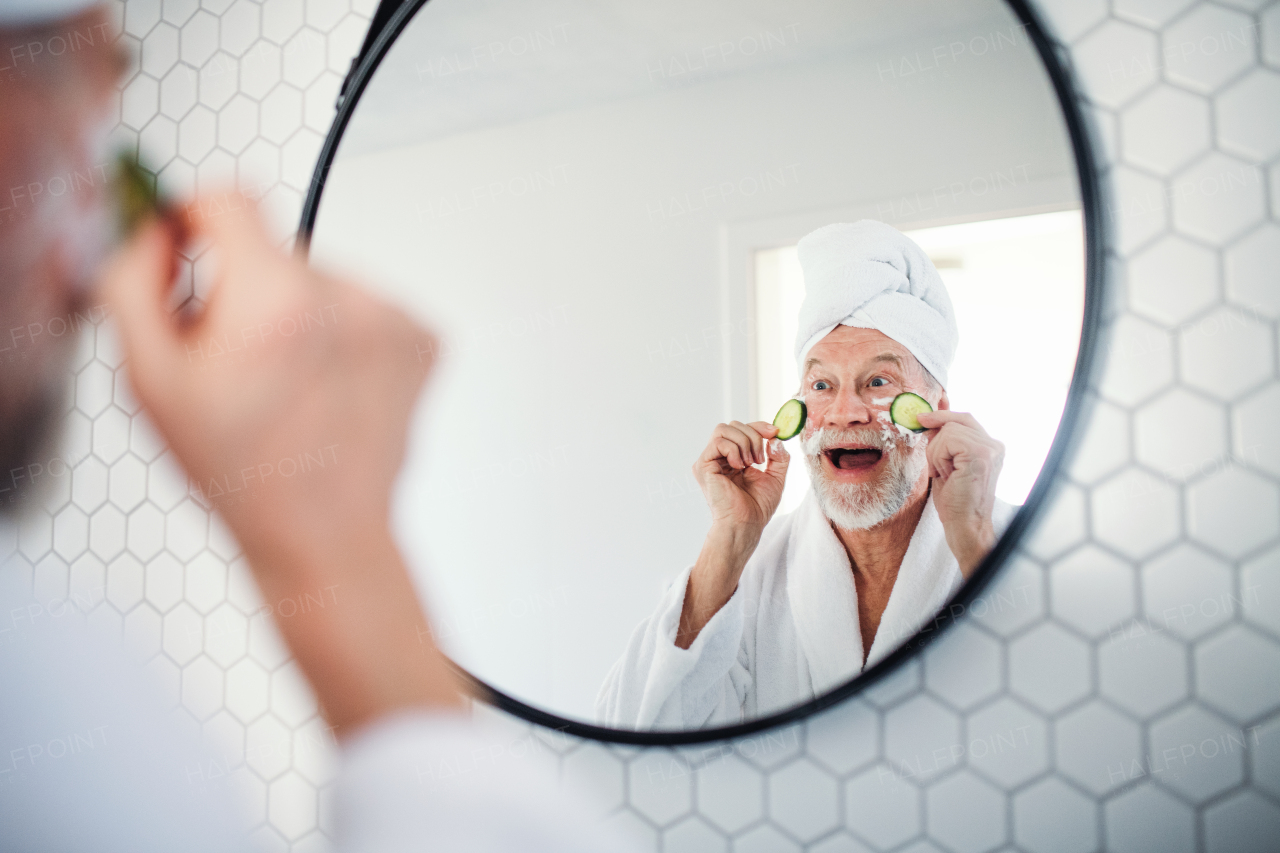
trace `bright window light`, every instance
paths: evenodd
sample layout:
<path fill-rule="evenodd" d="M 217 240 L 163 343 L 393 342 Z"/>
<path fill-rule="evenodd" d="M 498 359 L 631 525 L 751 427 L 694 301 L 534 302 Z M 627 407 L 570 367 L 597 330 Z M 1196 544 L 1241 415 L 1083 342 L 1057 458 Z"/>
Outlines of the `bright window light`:
<path fill-rule="evenodd" d="M 1060 420 L 1075 363 L 1082 324 L 1084 289 L 1083 225 L 1079 210 L 944 226 L 904 232 L 930 255 L 946 284 L 957 315 L 959 343 L 947 390 L 953 410 L 971 412 L 989 433 L 1006 445 L 1006 456 L 996 493 L 1002 500 L 1022 504 L 1043 465 Z M 793 355 L 798 313 L 804 294 L 804 283 L 795 245 L 755 253 L 756 313 L 755 418 L 770 421 L 783 401 L 796 394 L 800 382 Z M 799 504 L 808 488 L 808 476 L 797 441 L 792 443 L 793 460 L 779 512 L 789 512 Z"/>

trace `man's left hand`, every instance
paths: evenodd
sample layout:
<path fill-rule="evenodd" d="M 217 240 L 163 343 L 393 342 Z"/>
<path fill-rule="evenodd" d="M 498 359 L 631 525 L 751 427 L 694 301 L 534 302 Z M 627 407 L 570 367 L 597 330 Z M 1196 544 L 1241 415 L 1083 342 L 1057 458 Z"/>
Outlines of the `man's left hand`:
<path fill-rule="evenodd" d="M 992 519 L 996 483 L 1002 466 L 1005 449 L 1002 443 L 990 437 L 971 414 L 944 410 L 919 414 L 920 424 L 928 430 L 929 443 L 926 451 L 934 503 L 944 528 L 948 546 L 957 559 L 962 572 L 967 579 L 994 545 L 996 539 Z"/>

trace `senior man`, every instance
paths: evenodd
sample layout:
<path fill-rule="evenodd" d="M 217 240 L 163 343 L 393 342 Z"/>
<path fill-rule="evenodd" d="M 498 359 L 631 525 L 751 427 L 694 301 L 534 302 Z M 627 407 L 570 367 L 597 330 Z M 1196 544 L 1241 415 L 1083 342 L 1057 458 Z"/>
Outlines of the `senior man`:
<path fill-rule="evenodd" d="M 307 449 L 336 447 L 341 460 L 301 477 L 260 479 L 250 499 L 217 504 L 268 603 L 331 594 L 328 606 L 301 610 L 275 622 L 342 749 L 332 800 L 337 850 L 382 851 L 622 850 L 623 845 L 594 826 L 579 802 L 506 748 L 507 740 L 468 721 L 460 688 L 435 645 L 389 528 L 390 494 L 404 447 L 408 417 L 430 366 L 417 357 L 432 341 L 427 333 L 350 282 L 320 273 L 279 251 L 246 201 L 233 193 L 191 204 L 165 225 L 152 218 L 113 261 L 96 296 L 94 270 L 106 254 L 110 199 L 102 180 L 109 158 L 103 148 L 128 55 L 114 36 L 109 6 L 87 0 L 0 0 L 0 188 L 0 364 L 0 805 L 0 849 L 40 851 L 224 851 L 249 849 L 250 816 L 232 808 L 218 782 L 248 776 L 248 756 L 204 754 L 193 718 L 181 727 L 158 690 L 120 647 L 120 633 L 93 633 L 66 600 L 47 607 L 32 579 L 69 572 L 48 549 L 46 528 L 24 511 L 40 496 L 29 488 L 54 451 L 76 341 L 65 327 L 104 297 L 116 315 L 133 391 L 188 472 L 198 482 L 246 471 Z M 177 316 L 170 310 L 171 286 L 186 235 L 210 243 L 221 260 L 206 308 Z M 303 335 L 274 339 L 235 359 L 191 359 L 199 344 L 275 324 L 283 317 L 326 311 L 337 321 Z M 131 585 L 127 560 L 105 569 L 107 586 Z M 267 746 L 289 755 L 289 740 Z M 187 578 L 212 569 L 190 565 Z"/>
<path fill-rule="evenodd" d="M 789 708 L 834 688 L 890 653 L 938 611 L 986 556 L 1016 509 L 994 497 L 1004 449 L 968 414 L 951 411 L 945 384 L 958 339 L 950 298 L 933 264 L 919 247 L 888 224 L 866 221 L 828 225 L 804 237 L 797 246 L 806 288 L 795 353 L 808 415 L 800 440 L 812 487 L 797 511 L 774 519 L 791 459 L 771 423 L 720 423 L 693 469 L 712 513 L 712 525 L 696 562 L 675 581 L 653 615 L 637 629 L 601 691 L 596 710 L 605 723 L 642 729 L 722 726 Z M 919 416 L 925 432 L 915 434 L 892 423 L 888 405 L 903 391 L 927 398 L 936 411 Z"/>

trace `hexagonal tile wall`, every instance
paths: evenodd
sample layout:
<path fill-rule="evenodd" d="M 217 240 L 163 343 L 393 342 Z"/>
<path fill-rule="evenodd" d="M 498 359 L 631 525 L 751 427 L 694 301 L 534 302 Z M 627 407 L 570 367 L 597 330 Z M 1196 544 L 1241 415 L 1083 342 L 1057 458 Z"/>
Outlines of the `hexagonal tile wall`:
<path fill-rule="evenodd" d="M 1280 3 L 1266 0 L 1044 0 L 1036 4 L 1079 78 L 1084 108 L 1098 129 L 1110 210 L 1109 258 L 1116 288 L 1080 442 L 1055 483 L 1056 497 L 1018 554 L 955 628 L 915 663 L 856 699 L 790 728 L 700 750 L 626 749 L 560 739 L 551 749 L 566 779 L 594 788 L 614 825 L 652 849 L 774 851 L 1028 851 L 1263 851 L 1280 830 L 1280 453 L 1277 326 L 1280 310 Z M 229 537 L 182 476 L 129 394 L 109 327 L 96 325 L 77 354 L 74 399 L 46 513 L 32 512 L 8 548 L 45 601 L 72 604 L 143 655 L 185 724 L 203 733 L 257 823 L 254 840 L 271 849 L 322 850 L 333 824 L 326 804 L 333 773 L 333 742 L 268 619 Z M 364 34 L 375 0 L 125 0 L 116 7 L 138 65 L 121 90 L 117 137 L 140 150 L 176 193 L 234 178 L 255 191 L 282 232 L 294 227 L 342 77 Z M 183 285 L 202 296 L 197 258 Z"/>

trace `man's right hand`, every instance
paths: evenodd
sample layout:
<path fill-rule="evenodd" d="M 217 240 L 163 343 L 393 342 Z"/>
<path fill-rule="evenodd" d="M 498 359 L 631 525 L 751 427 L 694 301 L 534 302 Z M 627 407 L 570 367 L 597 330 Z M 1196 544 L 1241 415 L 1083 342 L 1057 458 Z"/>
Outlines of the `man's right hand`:
<path fill-rule="evenodd" d="M 765 526 L 779 506 L 790 458 L 781 441 L 773 441 L 779 430 L 767 422 L 742 423 L 736 421 L 716 426 L 707 446 L 692 469 L 712 512 L 712 525 L 688 582 L 675 645 L 688 649 L 706 624 L 730 598 Z M 767 460 L 767 470 L 752 467 Z"/>
<path fill-rule="evenodd" d="M 749 424 L 734 421 L 717 425 L 708 444 L 692 469 L 712 512 L 713 526 L 745 527 L 762 529 L 776 510 L 781 498 L 790 456 L 780 441 L 773 441 L 779 429 L 771 423 L 761 421 Z M 766 456 L 769 462 L 765 471 L 752 466 L 766 462 Z"/>

